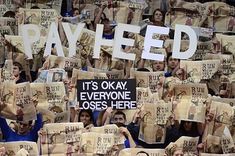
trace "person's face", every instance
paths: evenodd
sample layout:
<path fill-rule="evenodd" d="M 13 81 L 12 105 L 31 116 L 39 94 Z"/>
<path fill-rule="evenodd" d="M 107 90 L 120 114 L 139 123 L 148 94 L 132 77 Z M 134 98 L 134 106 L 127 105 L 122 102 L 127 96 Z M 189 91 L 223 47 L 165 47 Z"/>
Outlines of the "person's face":
<path fill-rule="evenodd" d="M 184 73 L 183 69 L 180 69 L 176 71 L 176 75 L 180 80 L 184 80 Z"/>
<path fill-rule="evenodd" d="M 184 154 L 182 150 L 183 149 L 179 149 L 175 151 L 173 155 L 174 156 L 183 156 Z"/>
<path fill-rule="evenodd" d="M 91 122 L 91 115 L 90 117 L 89 113 L 85 112 L 82 112 L 80 118 L 80 123 L 81 121 L 84 125 L 85 126 L 89 125 Z"/>
<path fill-rule="evenodd" d="M 14 123 L 10 123 L 9 126 L 11 129 L 15 130 L 16 129 L 16 125 Z"/>
<path fill-rule="evenodd" d="M 118 114 L 114 115 L 113 119 L 113 123 L 118 125 L 119 123 L 119 125 L 123 124 L 124 125 L 125 124 L 125 120 L 122 114 Z"/>
<path fill-rule="evenodd" d="M 186 131 L 190 131 L 192 127 L 192 122 L 186 121 L 183 126 L 185 130 Z"/>
<path fill-rule="evenodd" d="M 164 62 L 160 61 L 154 61 L 153 64 L 153 71 L 164 71 L 165 66 Z"/>
<path fill-rule="evenodd" d="M 18 66 L 13 66 L 13 74 L 16 78 L 17 77 L 19 76 L 21 71 L 20 71 Z"/>
<path fill-rule="evenodd" d="M 154 15 L 154 20 L 155 22 L 159 22 L 162 21 L 163 16 L 161 12 L 160 11 L 156 11 Z"/>
<path fill-rule="evenodd" d="M 110 22 L 109 21 L 105 21 L 103 25 L 104 25 L 104 30 L 102 30 L 106 33 L 109 33 L 112 29 L 110 25 Z"/>
<path fill-rule="evenodd" d="M 74 10 L 73 15 L 74 17 L 79 15 L 79 11 L 78 10 Z"/>
<path fill-rule="evenodd" d="M 168 67 L 172 69 L 176 68 L 179 62 L 179 60 L 174 58 L 170 57 L 168 61 Z"/>
<path fill-rule="evenodd" d="M 30 127 L 29 123 L 23 122 L 19 122 L 18 125 L 18 133 L 21 134 L 25 134 L 29 131 Z"/>
<path fill-rule="evenodd" d="M 54 79 L 57 81 L 59 81 L 61 78 L 60 74 L 56 73 L 55 74 Z"/>

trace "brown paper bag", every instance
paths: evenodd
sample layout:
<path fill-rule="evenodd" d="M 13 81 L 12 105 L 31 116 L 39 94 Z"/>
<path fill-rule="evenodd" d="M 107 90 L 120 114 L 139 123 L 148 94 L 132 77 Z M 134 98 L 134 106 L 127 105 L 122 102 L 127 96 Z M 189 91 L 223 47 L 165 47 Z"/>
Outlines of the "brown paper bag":
<path fill-rule="evenodd" d="M 16 141 L 18 142 L 13 142 L 1 143 L 0 145 L 1 147 L 5 147 L 6 151 L 5 155 L 15 155 L 19 154 L 19 151 L 23 149 L 27 151 L 30 156 L 38 156 L 39 154 L 38 147 L 37 149 L 37 144 L 35 142 L 23 141 Z"/>
<path fill-rule="evenodd" d="M 199 137 L 191 137 L 183 136 L 179 138 L 176 142 L 172 143 L 169 144 L 165 149 L 167 154 L 172 155 L 177 149 L 181 149 L 184 153 L 186 155 L 194 155 L 196 154 L 197 156 L 197 147 L 199 139 Z"/>
<path fill-rule="evenodd" d="M 13 67 L 13 61 L 11 60 L 6 60 L 4 65 L 2 69 L 1 70 L 1 82 L 6 82 L 4 81 L 13 82 L 14 84 L 15 80 L 14 82 Z"/>
<path fill-rule="evenodd" d="M 39 7 L 39 9 L 55 9 L 59 15 L 61 12 L 61 10 L 62 0 L 45 0 L 35 1 L 35 2 L 31 0 L 26 0 L 26 8 L 30 9 L 35 6 Z"/>
<path fill-rule="evenodd" d="M 45 115 L 48 117 L 44 117 L 44 121 L 46 120 L 54 122 L 65 122 L 69 120 L 69 113 L 67 107 L 67 103 L 64 99 L 65 95 L 65 90 L 63 82 L 56 82 L 48 84 L 42 83 L 31 83 L 31 90 L 32 96 L 34 100 L 34 103 L 37 107 L 37 109 L 46 113 L 43 113 L 43 117 Z M 49 111 L 50 113 L 46 112 Z"/>
<path fill-rule="evenodd" d="M 206 104 L 206 100 L 208 96 L 208 92 L 207 87 L 205 84 L 183 84 L 179 85 L 175 85 L 174 88 L 174 92 L 173 101 L 175 104 L 174 109 L 175 119 L 180 120 L 185 120 L 199 122 L 205 123 Z"/>
<path fill-rule="evenodd" d="M 18 17 L 19 15 L 18 22 L 18 28 L 19 34 L 22 34 L 21 28 L 23 24 L 34 24 L 39 25 L 40 29 L 40 34 L 45 37 L 48 35 L 49 29 L 52 22 L 56 22 L 57 24 L 58 20 L 57 17 L 58 15 L 56 11 L 57 10 L 51 9 L 27 9 L 21 8 L 20 7 Z"/>
<path fill-rule="evenodd" d="M 8 1 L 0 1 L 0 9 L 1 7 L 0 17 L 5 17 L 11 15 L 12 18 L 15 18 L 12 16 L 12 12 L 14 12 L 18 9 L 16 8 L 23 7 L 25 6 L 25 2 L 23 1 L 24 2 L 20 1 L 10 0 Z"/>
<path fill-rule="evenodd" d="M 154 149 L 138 148 L 128 148 L 121 150 L 119 154 L 119 156 L 131 156 L 143 154 L 149 155 L 153 155 L 164 156 L 165 152 L 165 150 L 163 149 Z"/>
<path fill-rule="evenodd" d="M 1 111 L 1 115 L 5 117 L 13 120 L 24 121 L 28 121 L 36 119 L 36 110 L 31 100 L 31 92 L 30 85 L 28 82 L 17 84 L 12 83 L 8 82 L 4 82 L 6 83 L 3 83 L 3 87 L 1 95 L 2 95 L 1 101 L 3 102 L 4 106 L 4 107 Z"/>
<path fill-rule="evenodd" d="M 93 127 L 91 128 L 91 132 L 95 132 L 103 134 L 113 134 L 114 136 L 114 144 L 117 145 L 124 144 L 125 138 L 123 134 L 121 134 L 119 128 L 114 124 L 109 124 L 111 125 L 107 125 L 100 127 Z"/>
<path fill-rule="evenodd" d="M 40 130 L 38 143 L 42 154 L 69 154 L 78 154 L 80 153 L 80 149 L 81 137 L 83 127 L 83 123 L 54 123 L 52 124 L 45 124 L 42 130 Z"/>

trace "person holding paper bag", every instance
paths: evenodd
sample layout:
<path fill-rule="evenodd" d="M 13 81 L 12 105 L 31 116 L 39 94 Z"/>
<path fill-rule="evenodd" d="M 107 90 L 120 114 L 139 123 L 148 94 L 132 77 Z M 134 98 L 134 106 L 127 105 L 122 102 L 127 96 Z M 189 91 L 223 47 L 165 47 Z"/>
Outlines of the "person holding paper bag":
<path fill-rule="evenodd" d="M 38 132 L 42 126 L 42 116 L 39 112 L 37 115 L 37 119 L 35 122 L 34 126 L 32 125 L 32 121 L 25 122 L 17 121 L 18 125 L 18 128 L 16 132 L 13 131 L 8 125 L 5 118 L 0 117 L 0 127 L 2 131 L 3 135 L 4 138 L 6 142 L 17 141 L 30 141 L 37 142 L 38 136 Z"/>
<path fill-rule="evenodd" d="M 111 120 L 112 124 L 116 124 L 119 128 L 121 133 L 126 137 L 125 144 L 125 148 L 132 148 L 136 147 L 136 144 L 129 130 L 128 125 L 126 127 L 126 114 L 120 110 L 116 111 L 113 116 L 111 115 L 113 110 L 109 107 L 105 112 L 104 116 L 103 117 L 102 121 L 104 124 L 105 125 L 110 123 Z"/>
<path fill-rule="evenodd" d="M 107 6 L 107 4 L 102 4 L 100 9 L 95 18 L 94 23 L 95 29 L 96 27 L 96 25 L 100 23 L 101 20 L 101 24 L 105 25 L 104 26 L 103 33 L 103 38 L 108 39 L 113 39 L 114 37 L 114 31 L 111 25 L 111 23 L 109 19 L 108 19 L 104 13 L 104 10 Z M 103 15 L 104 17 L 101 16 Z"/>

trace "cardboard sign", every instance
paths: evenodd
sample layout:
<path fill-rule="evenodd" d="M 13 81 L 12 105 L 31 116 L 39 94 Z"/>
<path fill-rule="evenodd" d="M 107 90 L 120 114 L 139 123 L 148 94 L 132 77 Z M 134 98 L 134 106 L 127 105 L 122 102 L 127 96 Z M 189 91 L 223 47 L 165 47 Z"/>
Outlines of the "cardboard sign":
<path fill-rule="evenodd" d="M 95 110 L 106 109 L 107 107 L 111 107 L 114 109 L 131 109 L 136 108 L 136 89 L 134 86 L 136 85 L 136 81 L 133 79 L 121 80 L 117 80 L 105 79 L 103 80 L 78 80 L 77 83 L 77 89 L 78 93 L 77 94 L 77 98 L 80 104 L 79 108 L 84 109 L 97 109 Z"/>
<path fill-rule="evenodd" d="M 205 105 L 208 93 L 208 92 L 207 88 L 205 84 L 179 84 L 174 86 L 174 92 L 173 101 L 177 104 L 174 110 L 175 118 L 175 119 L 180 120 L 185 120 L 189 121 L 202 122 L 202 124 L 205 120 L 205 117 L 206 105 Z"/>
<path fill-rule="evenodd" d="M 30 0 L 26 0 L 26 8 L 31 9 L 31 8 L 36 6 L 40 8 L 41 9 L 55 9 L 59 15 L 61 11 L 62 0 L 44 0 L 38 1 Z"/>
<path fill-rule="evenodd" d="M 164 156 L 165 154 L 165 150 L 163 149 L 154 149 L 138 148 L 127 148 L 122 150 L 121 150 L 119 154 L 121 156 L 135 156 L 133 155 L 139 156 L 143 155 L 146 156 L 144 155 L 149 156 Z"/>
<path fill-rule="evenodd" d="M 93 127 L 91 128 L 91 132 L 95 132 L 97 133 L 109 135 L 109 134 L 113 134 L 114 136 L 113 135 L 114 139 L 114 143 L 115 145 L 119 145 L 124 144 L 125 140 L 125 136 L 121 133 L 118 127 L 114 124 L 108 124 L 110 125 L 105 125 L 101 127 Z"/>
<path fill-rule="evenodd" d="M 3 103 L 3 105 L 0 111 L 0 115 L 6 118 L 14 120 L 23 121 L 27 121 L 34 120 L 36 117 L 36 111 L 34 106 L 31 100 L 31 94 L 30 83 L 27 82 L 23 83 L 16 84 L 12 82 L 3 82 L 1 86 L 2 89 L 0 95 L 1 93 L 1 100 Z"/>
<path fill-rule="evenodd" d="M 19 152 L 23 149 L 27 151 L 28 155 L 33 156 L 38 156 L 39 154 L 38 147 L 37 149 L 37 144 L 35 142 L 25 141 L 19 141 L 15 142 L 12 142 L 2 143 L 1 142 L 0 147 L 5 147 L 6 151 L 5 155 L 7 156 L 11 156 L 15 155 L 20 156 L 21 154 L 21 152 Z"/>

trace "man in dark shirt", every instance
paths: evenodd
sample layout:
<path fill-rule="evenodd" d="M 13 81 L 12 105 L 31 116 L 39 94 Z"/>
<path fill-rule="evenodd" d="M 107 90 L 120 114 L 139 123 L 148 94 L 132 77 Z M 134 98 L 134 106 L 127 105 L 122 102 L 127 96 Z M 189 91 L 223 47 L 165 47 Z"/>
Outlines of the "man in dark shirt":
<path fill-rule="evenodd" d="M 22 78 L 21 73 L 23 69 L 22 65 L 21 64 L 17 62 L 13 62 L 13 76 L 14 74 L 16 84 L 26 82 L 26 80 Z"/>

